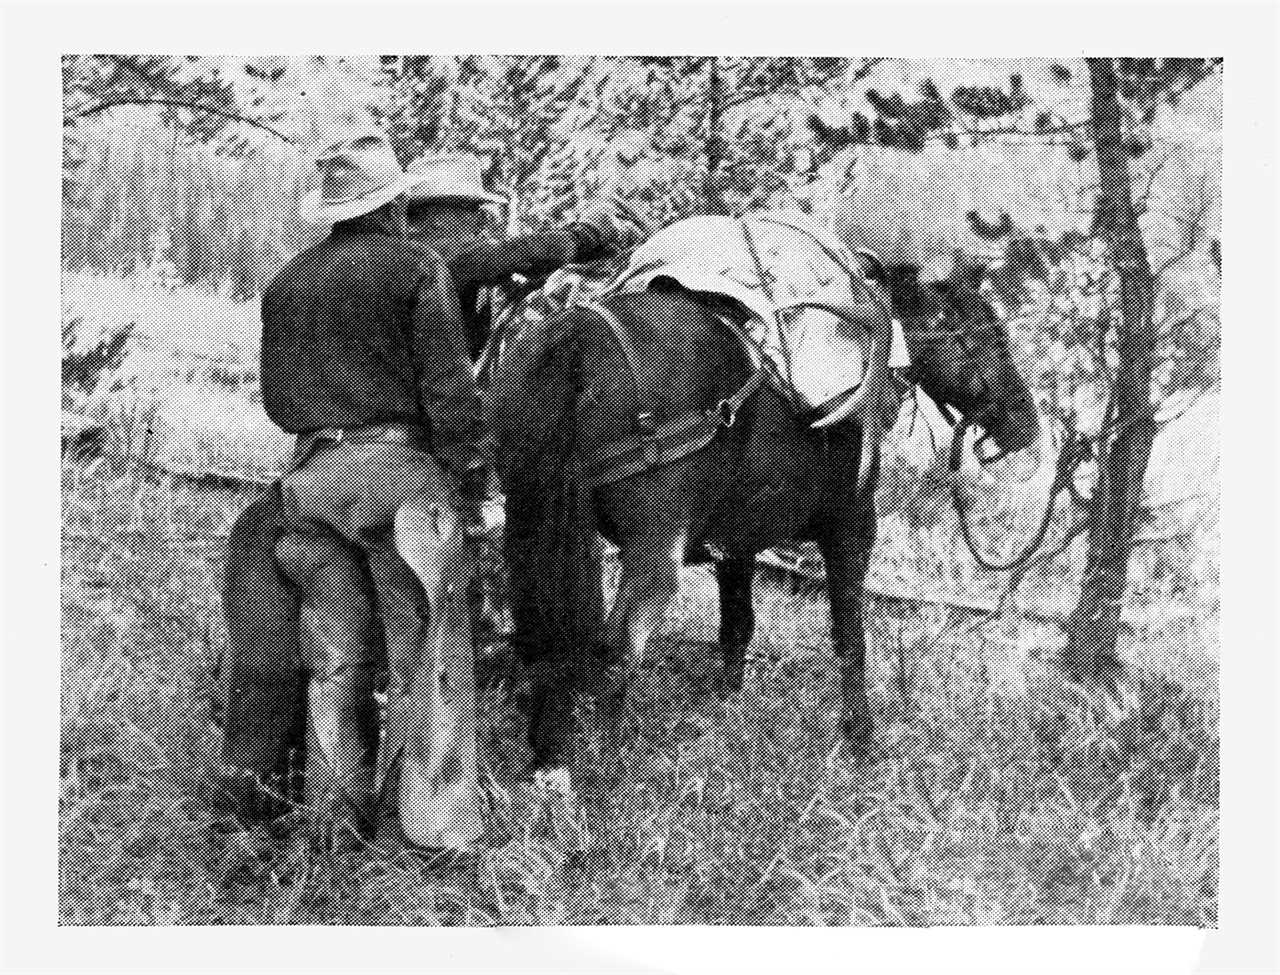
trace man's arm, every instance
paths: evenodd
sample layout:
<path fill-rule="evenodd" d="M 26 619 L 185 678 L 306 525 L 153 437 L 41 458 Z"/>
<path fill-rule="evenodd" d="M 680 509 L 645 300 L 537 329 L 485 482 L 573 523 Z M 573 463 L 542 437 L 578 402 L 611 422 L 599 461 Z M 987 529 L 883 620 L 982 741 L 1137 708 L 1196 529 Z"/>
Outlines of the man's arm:
<path fill-rule="evenodd" d="M 610 254 L 612 249 L 604 233 L 597 227 L 584 223 L 574 223 L 563 228 L 510 238 L 502 241 L 485 241 L 461 251 L 449 264 L 449 269 L 460 290 L 470 294 L 482 287 L 503 283 L 513 274 L 532 277 L 548 274 L 570 263 L 590 261 Z"/>
<path fill-rule="evenodd" d="M 442 260 L 432 253 L 422 255 L 423 278 L 419 285 L 414 312 L 414 344 L 419 366 L 421 404 L 430 421 L 433 450 L 439 460 L 456 479 L 464 480 L 467 472 L 482 469 L 485 460 L 481 446 L 483 433 L 481 400 L 469 356 L 467 336 L 457 295 L 457 288 Z"/>

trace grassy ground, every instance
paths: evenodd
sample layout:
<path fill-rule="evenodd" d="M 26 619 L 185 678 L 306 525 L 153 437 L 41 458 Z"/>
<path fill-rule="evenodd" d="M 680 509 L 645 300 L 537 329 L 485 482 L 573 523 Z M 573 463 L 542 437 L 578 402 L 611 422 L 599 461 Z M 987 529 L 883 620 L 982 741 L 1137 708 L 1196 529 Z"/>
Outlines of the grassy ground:
<path fill-rule="evenodd" d="M 709 692 L 717 611 L 712 580 L 704 570 L 689 570 L 660 644 L 632 696 L 620 753 L 603 755 L 585 727 L 574 773 L 580 795 L 571 803 L 518 782 L 525 760 L 522 720 L 502 687 L 483 693 L 482 758 L 495 840 L 473 878 L 441 877 L 379 849 L 341 853 L 305 877 L 288 877 L 280 837 L 240 829 L 215 815 L 201 774 L 217 748 L 208 724 L 208 670 L 224 639 L 217 596 L 226 528 L 252 495 L 150 479 L 116 458 L 64 466 L 61 918 L 64 924 L 285 923 L 712 923 L 869 925 L 1087 923 L 1216 924 L 1218 794 L 1216 564 L 1211 526 L 1143 547 L 1135 557 L 1122 651 L 1135 667 L 1123 703 L 1089 700 L 1059 679 L 1049 661 L 1062 640 L 1056 627 L 1015 613 L 991 622 L 945 607 L 876 600 L 870 614 L 872 700 L 879 733 L 875 752 L 859 762 L 837 753 L 834 726 L 837 697 L 825 599 L 772 582 L 758 586 L 753 666 L 742 695 L 723 703 Z M 106 321 L 122 306 L 147 316 L 142 332 L 169 338 L 143 346 L 145 367 L 98 404 L 119 438 L 137 443 L 138 401 L 153 404 L 146 449 L 167 462 L 269 470 L 279 447 L 256 407 L 248 347 L 215 348 L 255 313 L 211 297 L 141 294 L 128 286 L 96 280 L 72 282 L 71 302 Z M 958 547 L 938 478 L 890 456 L 872 582 L 881 587 L 991 598 L 1002 580 L 977 573 Z M 1025 580 L 1022 608 L 1055 608 L 1070 597 L 1079 559 L 1066 556 Z M 221 321 L 206 333 L 190 322 Z"/>
<path fill-rule="evenodd" d="M 752 650 L 756 665 L 742 696 L 723 704 L 707 691 L 715 656 L 706 643 L 715 621 L 710 578 L 691 569 L 667 637 L 631 699 L 629 727 L 620 756 L 597 755 L 588 736 L 575 772 L 582 800 L 572 806 L 515 782 L 525 760 L 521 719 L 498 689 L 485 692 L 484 759 L 496 833 L 510 838 L 487 852 L 477 884 L 424 878 L 419 866 L 371 851 L 344 854 L 306 882 L 281 883 L 281 847 L 263 831 L 241 832 L 215 816 L 199 778 L 216 745 L 208 729 L 205 674 L 222 638 L 216 597 L 221 538 L 246 496 L 149 482 L 103 465 L 65 473 L 62 908 L 65 923 L 731 923 L 782 924 L 1167 923 L 1212 925 L 1216 917 L 1217 736 L 1213 703 L 1187 689 L 1213 684 L 1201 657 L 1198 673 L 1140 671 L 1127 705 L 1111 712 L 1074 695 L 1033 652 L 1026 700 L 993 696 L 984 664 L 1004 625 L 978 630 L 886 604 L 874 614 L 874 707 L 882 735 L 875 755 L 860 763 L 833 754 L 836 693 L 823 604 L 813 594 L 760 592 L 762 632 Z M 1156 653 L 1134 633 L 1127 649 Z M 1185 662 L 1172 652 L 1165 661 L 1172 672 Z"/>

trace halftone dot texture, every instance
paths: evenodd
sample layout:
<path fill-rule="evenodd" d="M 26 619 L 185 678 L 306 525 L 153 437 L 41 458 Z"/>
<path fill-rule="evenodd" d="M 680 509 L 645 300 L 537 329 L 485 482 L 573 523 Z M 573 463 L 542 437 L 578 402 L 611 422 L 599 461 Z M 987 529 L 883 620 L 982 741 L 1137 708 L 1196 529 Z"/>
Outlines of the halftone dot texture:
<path fill-rule="evenodd" d="M 501 390 L 498 438 L 525 530 L 509 547 L 455 545 L 458 511 L 429 455 L 392 443 L 322 446 L 302 471 L 331 473 L 306 516 L 336 529 L 298 542 L 288 567 L 301 587 L 274 573 L 270 523 L 298 517 L 304 491 L 256 502 L 267 531 L 246 541 L 242 601 L 258 643 L 229 641 L 221 600 L 229 534 L 286 459 L 291 442 L 264 419 L 258 385 L 259 291 L 290 258 L 323 235 L 296 225 L 298 183 L 269 152 L 236 159 L 176 148 L 173 166 L 129 165 L 170 146 L 140 123 L 89 132 L 91 207 L 70 199 L 64 288 L 63 657 L 59 921 L 65 924 L 765 924 L 770 925 L 1217 924 L 1217 292 L 1219 271 L 1217 97 L 1200 89 L 1155 123 L 1151 147 L 1131 156 L 1157 288 L 1159 425 L 1118 622 L 1122 672 L 1113 686 L 1069 681 L 1059 662 L 1086 564 L 1083 507 L 1101 475 L 1087 458 L 1053 509 L 1044 553 L 1010 590 L 1008 574 L 981 572 L 961 537 L 951 490 L 958 483 L 973 537 L 987 559 L 1007 559 L 1036 529 L 1067 424 L 1096 439 L 1117 350 L 1097 347 L 1098 323 L 1118 307 L 1114 273 L 1090 220 L 1092 163 L 1070 161 L 1071 146 L 900 155 L 881 146 L 805 147 L 801 113 L 786 157 L 791 188 L 850 243 L 880 253 L 918 371 L 910 378 L 967 411 L 1002 402 L 992 421 L 1017 410 L 1005 393 L 1024 383 L 1045 422 L 1044 463 L 1026 482 L 1017 458 L 946 471 L 950 431 L 928 398 L 911 394 L 882 438 L 874 504 L 840 491 L 857 441 L 849 429 L 807 434 L 767 388 L 704 453 L 599 492 L 607 550 L 577 538 L 570 457 L 652 412 L 660 419 L 712 406 L 745 377 L 740 350 L 684 295 L 612 298 L 639 351 L 638 377 L 624 366 L 608 327 L 585 311 L 528 322 L 507 352 L 530 356 Z M 684 214 L 677 134 L 634 106 L 609 162 L 590 141 L 549 144 L 536 205 L 561 222 L 602 183 L 657 225 Z M 919 80 L 1000 86 L 1035 62 L 890 62 L 846 93 L 913 96 Z M 224 762 L 225 691 L 235 665 L 246 701 L 269 702 L 245 736 L 266 791 Z M 953 270 L 954 249 L 984 270 L 923 287 L 901 266 Z M 405 713 L 405 762 L 379 770 L 396 710 Z M 975 300 L 997 310 L 1009 347 L 974 332 Z M 598 639 L 549 651 L 537 638 L 595 622 Z M 446 847 L 475 840 L 465 857 L 405 851 L 403 832 Z M 638 61 L 589 66 L 611 72 L 613 89 L 646 84 Z M 544 755 L 528 744 L 530 715 L 545 719 Z M 566 158 L 573 189 L 547 201 Z M 804 180 L 794 158 L 802 149 L 818 157 Z M 375 816 L 374 778 L 391 782 Z M 333 761 L 318 765 L 316 739 L 327 741 Z"/>

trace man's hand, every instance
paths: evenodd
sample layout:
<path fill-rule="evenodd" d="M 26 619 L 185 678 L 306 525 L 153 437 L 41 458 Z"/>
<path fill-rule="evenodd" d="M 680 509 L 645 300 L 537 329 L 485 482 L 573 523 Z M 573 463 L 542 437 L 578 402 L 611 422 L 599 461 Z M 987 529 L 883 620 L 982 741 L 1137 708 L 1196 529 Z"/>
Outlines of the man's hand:
<path fill-rule="evenodd" d="M 501 506 L 498 502 L 491 469 L 484 465 L 469 467 L 458 477 L 458 490 L 460 501 L 460 510 L 464 535 L 472 542 L 482 540 L 495 527 L 501 524 Z"/>
<path fill-rule="evenodd" d="M 583 263 L 616 254 L 623 247 L 623 232 L 614 207 L 601 201 L 595 201 L 585 205 L 579 213 L 578 220 L 570 226 L 579 242 L 577 261 Z"/>

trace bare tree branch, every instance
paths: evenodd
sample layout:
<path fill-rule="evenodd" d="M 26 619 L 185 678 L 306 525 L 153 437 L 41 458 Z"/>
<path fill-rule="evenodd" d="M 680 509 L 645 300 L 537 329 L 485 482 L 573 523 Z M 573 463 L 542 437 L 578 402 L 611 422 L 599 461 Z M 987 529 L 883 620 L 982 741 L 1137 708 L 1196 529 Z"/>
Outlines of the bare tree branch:
<path fill-rule="evenodd" d="M 109 100 L 65 116 L 65 121 L 72 121 L 92 116 L 118 106 L 159 106 L 185 109 L 194 112 L 202 112 L 212 114 L 232 121 L 236 121 L 265 131 L 290 144 L 297 144 L 295 139 L 266 123 L 256 119 L 210 106 L 170 99 L 148 98 L 123 98 Z"/>
<path fill-rule="evenodd" d="M 1174 531 L 1158 534 L 1136 535 L 1132 540 L 1132 545 L 1147 544 L 1188 539 L 1192 537 L 1194 533 L 1192 528 L 1188 527 Z"/>
<path fill-rule="evenodd" d="M 1215 382 L 1196 390 L 1194 394 L 1182 407 L 1174 413 L 1166 416 L 1155 416 L 1155 422 L 1162 427 L 1174 422 L 1189 413 L 1202 398 L 1210 392 L 1219 390 L 1219 384 Z"/>
<path fill-rule="evenodd" d="M 1146 213 L 1148 200 L 1154 188 L 1155 182 L 1162 170 L 1177 153 L 1170 151 L 1153 167 L 1148 177 L 1147 183 L 1145 188 L 1134 202 L 1140 213 Z"/>
<path fill-rule="evenodd" d="M 1153 276 L 1158 282 L 1166 272 L 1188 257 L 1195 253 L 1196 248 L 1193 240 L 1162 262 L 1155 271 Z M 1188 226 L 1199 228 L 1203 227 L 1202 216 L 1203 218 L 1203 209 L 1199 215 L 1188 217 L 1171 213 L 1165 215 L 1173 220 Z"/>
<path fill-rule="evenodd" d="M 798 92 L 802 86 L 797 84 L 774 88 L 749 90 L 727 99 L 721 108 L 722 113 L 757 99 L 774 95 L 784 91 L 792 93 Z M 865 59 L 862 65 L 844 84 L 852 85 L 866 78 L 876 66 L 887 59 L 883 57 Z M 830 79 L 826 82 L 818 83 L 818 87 L 823 87 L 834 79 Z"/>

